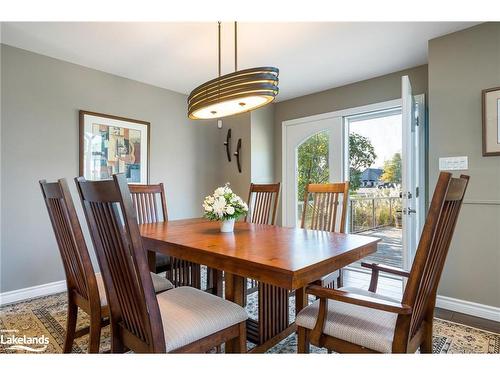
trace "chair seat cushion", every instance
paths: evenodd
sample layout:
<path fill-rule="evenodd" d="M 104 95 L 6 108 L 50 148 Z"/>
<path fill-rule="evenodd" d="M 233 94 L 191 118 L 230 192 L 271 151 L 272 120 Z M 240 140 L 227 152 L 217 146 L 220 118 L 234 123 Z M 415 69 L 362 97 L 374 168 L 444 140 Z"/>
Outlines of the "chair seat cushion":
<path fill-rule="evenodd" d="M 170 289 L 174 289 L 174 285 L 167 279 L 157 274 L 151 272 L 152 281 L 155 293 L 160 293 Z M 97 285 L 100 298 L 101 306 L 107 306 L 107 300 L 105 291 L 104 282 L 101 274 L 96 272 L 95 276 L 96 276 Z"/>
<path fill-rule="evenodd" d="M 330 336 L 380 352 L 389 353 L 392 351 L 392 344 L 397 317 L 397 314 L 337 301 L 328 300 L 328 312 L 323 333 Z M 296 325 L 309 329 L 313 329 L 316 323 L 319 309 L 319 300 L 301 310 L 296 319 Z M 357 288 L 346 287 L 338 289 L 344 291 L 374 297 L 389 301 L 397 301 L 391 298 Z"/>
<path fill-rule="evenodd" d="M 179 287 L 157 295 L 163 326 L 167 353 L 229 327 L 247 320 L 248 315 L 244 308 L 234 303 L 213 295 L 191 287 Z"/>

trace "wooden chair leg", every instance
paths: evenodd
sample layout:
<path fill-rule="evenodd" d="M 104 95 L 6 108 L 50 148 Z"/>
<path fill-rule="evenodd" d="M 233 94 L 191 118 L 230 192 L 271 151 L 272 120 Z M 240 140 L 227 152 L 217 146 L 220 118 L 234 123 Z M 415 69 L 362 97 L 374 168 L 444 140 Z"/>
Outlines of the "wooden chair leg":
<path fill-rule="evenodd" d="M 237 343 L 235 348 L 235 352 L 238 353 L 246 353 L 247 351 L 246 327 L 246 322 L 243 322 L 239 324 L 239 335 L 237 339 Z"/>
<path fill-rule="evenodd" d="M 239 324 L 239 332 L 238 336 L 233 338 L 225 343 L 225 354 L 232 353 L 246 353 L 247 349 L 246 344 L 246 321 Z"/>
<path fill-rule="evenodd" d="M 432 320 L 431 322 L 426 324 L 426 328 L 424 334 L 423 340 L 420 346 L 420 352 L 426 354 L 432 354 L 433 352 L 432 337 Z"/>
<path fill-rule="evenodd" d="M 119 330 L 117 326 L 113 325 L 113 323 L 111 323 L 111 353 L 124 353 L 125 351 L 125 347 L 123 343 L 119 337 Z"/>
<path fill-rule="evenodd" d="M 99 353 L 100 340 L 101 332 L 101 318 L 100 314 L 91 314 L 90 331 L 89 336 L 88 353 Z"/>
<path fill-rule="evenodd" d="M 309 335 L 310 333 L 308 329 L 299 326 L 297 331 L 298 349 L 298 353 L 304 354 L 308 354 L 310 351 L 310 339 Z"/>
<path fill-rule="evenodd" d="M 67 316 L 66 333 L 63 351 L 65 353 L 71 353 L 73 344 L 75 337 L 76 328 L 78 311 L 78 307 L 69 297 L 68 301 Z"/>

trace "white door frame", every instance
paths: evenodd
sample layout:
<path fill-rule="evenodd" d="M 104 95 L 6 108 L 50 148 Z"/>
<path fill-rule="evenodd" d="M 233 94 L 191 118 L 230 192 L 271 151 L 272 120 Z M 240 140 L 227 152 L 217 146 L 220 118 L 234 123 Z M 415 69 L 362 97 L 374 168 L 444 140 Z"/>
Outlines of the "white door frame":
<path fill-rule="evenodd" d="M 418 179 L 420 183 L 417 201 L 417 227 L 418 231 L 417 235 L 417 239 L 419 239 L 425 222 L 427 210 L 426 208 L 427 196 L 426 164 L 427 146 L 426 140 L 427 134 L 427 126 L 425 106 L 425 94 L 419 94 L 414 96 L 414 99 L 417 106 L 417 146 L 419 153 L 416 163 L 416 167 L 419 176 Z M 410 262 L 414 262 L 412 258 Z"/>
<path fill-rule="evenodd" d="M 288 191 L 289 189 L 287 182 L 288 176 L 286 159 L 287 149 L 287 131 L 291 126 L 328 119 L 341 117 L 344 118 L 348 116 L 357 115 L 382 110 L 399 107 L 401 107 L 402 101 L 401 99 L 395 99 L 393 100 L 356 107 L 336 111 L 283 121 L 282 124 L 282 156 L 281 160 L 282 164 L 282 190 L 281 199 L 282 223 L 283 227 L 287 221 L 287 204 L 289 197 L 292 192 Z M 342 125 L 345 129 L 345 124 Z M 344 176 L 346 176 L 345 171 L 344 172 Z"/>

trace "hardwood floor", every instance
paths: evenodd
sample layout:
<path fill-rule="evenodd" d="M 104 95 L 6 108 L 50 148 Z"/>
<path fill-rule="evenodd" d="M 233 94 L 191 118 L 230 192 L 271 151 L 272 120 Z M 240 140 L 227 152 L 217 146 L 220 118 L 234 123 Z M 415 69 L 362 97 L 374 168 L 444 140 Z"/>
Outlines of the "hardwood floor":
<path fill-rule="evenodd" d="M 446 320 L 484 330 L 500 334 L 500 323 L 495 321 L 485 319 L 469 315 L 440 308 L 435 308 L 435 317 Z M 389 277 L 380 277 L 379 282 L 378 293 L 394 298 L 401 298 L 402 290 L 402 282 L 401 278 Z M 357 270 L 346 269 L 344 272 L 344 286 L 354 286 L 359 288 L 368 289 L 370 274 L 357 271 Z"/>
<path fill-rule="evenodd" d="M 457 323 L 488 331 L 495 333 L 500 334 L 500 322 L 485 319 L 461 313 L 443 309 L 439 308 L 435 308 L 435 317 L 451 321 Z"/>

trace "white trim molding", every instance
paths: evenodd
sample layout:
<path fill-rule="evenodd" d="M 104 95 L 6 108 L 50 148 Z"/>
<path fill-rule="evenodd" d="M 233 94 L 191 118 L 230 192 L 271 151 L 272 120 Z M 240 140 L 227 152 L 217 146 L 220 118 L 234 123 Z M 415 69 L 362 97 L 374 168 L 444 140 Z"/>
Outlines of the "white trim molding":
<path fill-rule="evenodd" d="M 436 307 L 478 317 L 494 321 L 500 322 L 500 307 L 496 307 L 463 300 L 438 295 L 436 301 Z"/>
<path fill-rule="evenodd" d="M 34 298 L 62 292 L 66 291 L 66 280 L 62 280 L 54 282 L 21 289 L 0 293 L 0 306 Z"/>
<path fill-rule="evenodd" d="M 311 122 L 315 121 L 322 120 L 334 117 L 343 117 L 356 115 L 360 115 L 376 111 L 392 109 L 401 106 L 401 98 L 397 99 L 381 102 L 361 106 L 342 109 L 330 112 L 312 115 L 294 119 L 286 120 L 282 122 L 282 127 L 297 125 L 303 123 Z"/>

